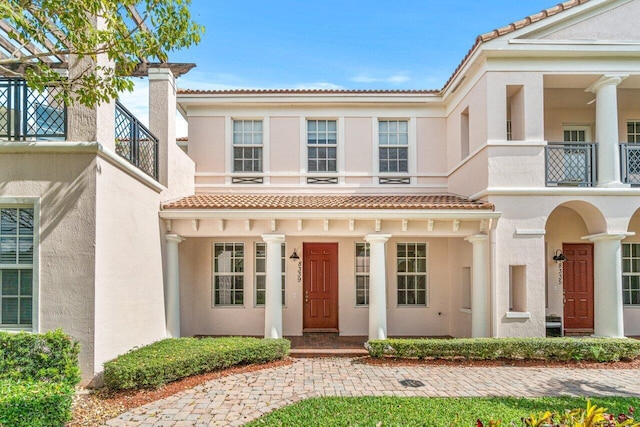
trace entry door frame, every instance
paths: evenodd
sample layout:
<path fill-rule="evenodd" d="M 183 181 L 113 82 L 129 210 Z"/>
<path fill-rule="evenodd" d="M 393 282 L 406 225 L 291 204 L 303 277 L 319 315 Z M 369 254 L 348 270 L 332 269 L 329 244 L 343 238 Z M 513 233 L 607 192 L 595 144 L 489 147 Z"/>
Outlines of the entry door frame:
<path fill-rule="evenodd" d="M 339 332 L 339 303 L 338 242 L 303 242 L 303 332 Z M 314 294 L 311 289 L 311 276 L 312 272 L 311 263 L 314 258 L 312 251 L 322 250 L 323 254 L 319 255 L 320 258 L 328 259 L 330 264 L 329 293 L 325 292 L 317 292 Z M 327 316 L 323 319 L 318 319 L 317 314 L 319 309 L 326 309 L 326 303 L 330 311 L 330 316 Z M 316 311 L 316 316 L 312 316 L 312 306 Z"/>
<path fill-rule="evenodd" d="M 594 326 L 594 245 L 591 243 L 563 243 L 563 253 L 569 259 L 563 263 L 563 326 L 566 332 L 583 333 L 592 333 Z M 581 290 L 577 290 L 573 282 L 576 277 L 575 268 L 575 264 L 568 268 L 570 262 L 576 262 L 576 250 L 587 251 L 586 259 L 583 259 L 586 277 L 586 286 Z M 582 298 L 586 299 L 586 317 L 578 318 L 576 312 L 579 307 L 576 303 L 578 298 Z M 574 304 L 574 310 L 568 310 L 567 304 Z M 573 292 L 567 292 L 567 285 L 573 288 Z M 567 316 L 574 313 L 572 317 Z"/>

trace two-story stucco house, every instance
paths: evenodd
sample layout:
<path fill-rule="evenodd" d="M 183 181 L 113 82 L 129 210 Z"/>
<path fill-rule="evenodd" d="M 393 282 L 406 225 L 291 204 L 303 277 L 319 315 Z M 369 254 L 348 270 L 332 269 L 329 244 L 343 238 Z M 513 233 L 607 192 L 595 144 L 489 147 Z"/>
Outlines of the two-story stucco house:
<path fill-rule="evenodd" d="M 559 326 L 564 333 L 615 337 L 640 334 L 640 34 L 635 17 L 640 16 L 640 0 L 571 0 L 479 37 L 442 89 L 409 91 L 287 90 L 176 91 L 175 78 L 190 67 L 175 65 L 150 66 L 143 71 L 150 81 L 150 129 L 143 128 L 121 105 L 107 104 L 91 109 L 56 105 L 48 94 L 31 93 L 19 80 L 0 80 L 0 329 L 39 331 L 61 327 L 82 343 L 81 366 L 85 383 L 102 370 L 103 362 L 134 347 L 169 336 L 212 335 L 294 336 L 321 331 L 378 338 L 389 336 L 545 336 L 548 326 Z M 175 144 L 175 104 L 189 123 L 188 141 Z"/>
<path fill-rule="evenodd" d="M 171 334 L 263 334 L 269 338 L 318 331 L 383 338 L 389 335 L 452 336 L 544 336 L 549 317 L 561 322 L 565 333 L 615 337 L 640 334 L 640 199 L 640 49 L 640 31 L 631 17 L 640 15 L 640 0 L 572 0 L 479 37 L 442 90 L 388 91 L 324 90 L 179 90 L 177 106 L 189 123 L 188 153 L 195 163 L 195 195 L 164 202 L 160 214 L 168 233 L 168 288 L 175 296 L 166 303 Z"/>

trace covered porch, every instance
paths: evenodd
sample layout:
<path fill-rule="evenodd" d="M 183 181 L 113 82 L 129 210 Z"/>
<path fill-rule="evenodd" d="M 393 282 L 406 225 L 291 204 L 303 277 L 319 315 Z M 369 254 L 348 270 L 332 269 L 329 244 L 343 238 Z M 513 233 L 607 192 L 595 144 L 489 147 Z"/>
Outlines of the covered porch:
<path fill-rule="evenodd" d="M 489 336 L 489 244 L 487 235 L 499 216 L 490 204 L 452 195 L 360 196 L 202 194 L 165 204 L 160 214 L 167 228 L 166 287 L 167 332 L 169 336 L 194 335 L 262 335 L 266 337 L 299 336 L 311 332 L 336 333 L 342 336 L 365 336 L 369 339 L 382 339 L 389 336 Z"/>

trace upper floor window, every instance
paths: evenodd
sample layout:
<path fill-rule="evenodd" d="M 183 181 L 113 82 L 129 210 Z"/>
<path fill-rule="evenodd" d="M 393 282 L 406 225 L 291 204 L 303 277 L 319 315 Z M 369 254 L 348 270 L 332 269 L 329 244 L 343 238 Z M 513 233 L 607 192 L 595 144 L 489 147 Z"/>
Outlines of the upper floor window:
<path fill-rule="evenodd" d="M 336 120 L 307 120 L 307 152 L 308 172 L 337 172 L 337 124 Z"/>
<path fill-rule="evenodd" d="M 255 305 L 260 306 L 265 305 L 266 295 L 266 243 L 256 242 L 255 263 Z M 285 244 L 281 243 L 281 269 L 282 273 L 281 278 L 282 300 L 282 305 L 285 305 L 285 281 L 286 251 Z"/>
<path fill-rule="evenodd" d="M 404 120 L 384 120 L 379 122 L 379 172 L 408 172 L 408 121 Z"/>
<path fill-rule="evenodd" d="M 421 305 L 425 306 L 427 303 L 427 252 L 426 243 L 397 243 L 397 301 L 398 305 Z"/>
<path fill-rule="evenodd" d="M 34 226 L 34 208 L 0 208 L 0 326 L 12 328 L 28 328 L 32 327 L 33 309 L 33 296 Z"/>
<path fill-rule="evenodd" d="M 244 244 L 240 243 L 214 243 L 214 305 L 244 305 Z"/>
<path fill-rule="evenodd" d="M 630 143 L 640 143 L 640 121 L 628 121 L 627 124 L 627 142 Z"/>
<path fill-rule="evenodd" d="M 233 172 L 262 172 L 262 155 L 263 137 L 262 132 L 263 128 L 263 124 L 261 120 L 233 120 Z"/>
<path fill-rule="evenodd" d="M 355 272 L 356 288 L 356 305 L 369 305 L 369 280 L 370 264 L 369 243 L 356 243 L 356 268 Z"/>
<path fill-rule="evenodd" d="M 623 297 L 623 305 L 631 305 L 640 306 L 640 243 L 622 243 L 622 265 L 623 275 L 622 279 Z"/>

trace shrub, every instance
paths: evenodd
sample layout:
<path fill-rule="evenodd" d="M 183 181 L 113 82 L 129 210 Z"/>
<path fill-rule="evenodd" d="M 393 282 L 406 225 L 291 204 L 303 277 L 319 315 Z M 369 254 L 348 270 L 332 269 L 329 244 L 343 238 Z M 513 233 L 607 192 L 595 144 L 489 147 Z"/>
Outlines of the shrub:
<path fill-rule="evenodd" d="M 413 358 L 450 359 L 459 358 L 471 360 L 516 359 L 524 360 L 531 359 L 566 361 L 577 360 L 603 362 L 609 362 L 623 360 L 632 360 L 640 357 L 640 341 L 628 339 L 586 338 L 577 339 L 573 338 L 477 338 L 475 339 L 401 339 L 373 340 L 368 342 L 369 354 L 374 357 L 392 356 L 402 358 Z"/>
<path fill-rule="evenodd" d="M 60 426 L 71 420 L 72 413 L 71 409 L 74 392 L 74 388 L 68 384 L 61 382 L 53 382 L 13 380 L 0 380 L 0 425 L 5 426 L 19 427 Z"/>
<path fill-rule="evenodd" d="M 0 331 L 0 379 L 6 379 L 53 382 L 63 382 L 73 387 L 80 381 L 80 371 L 78 365 L 79 344 L 58 329 L 42 334 L 34 334 L 23 332 L 15 334 Z"/>
<path fill-rule="evenodd" d="M 283 339 L 266 339 L 231 337 L 229 338 L 188 338 L 168 339 L 131 351 L 104 364 L 104 380 L 107 387 L 114 389 L 157 388 L 167 383 L 189 376 L 226 368 L 236 365 L 267 362 L 285 357 L 289 353 L 290 341 Z"/>
<path fill-rule="evenodd" d="M 60 331 L 56 330 L 42 334 L 19 333 L 15 334 L 0 332 L 0 426 L 60 426 L 71 419 L 71 406 L 74 393 L 74 387 L 80 380 L 80 373 L 78 365 L 79 344 Z"/>

